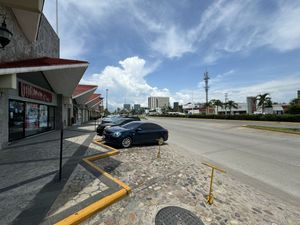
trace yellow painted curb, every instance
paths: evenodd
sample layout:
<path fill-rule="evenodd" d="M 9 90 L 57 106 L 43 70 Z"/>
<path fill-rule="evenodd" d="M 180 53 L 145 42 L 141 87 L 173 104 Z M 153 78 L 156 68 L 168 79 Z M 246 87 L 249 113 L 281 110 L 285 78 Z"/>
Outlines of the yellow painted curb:
<path fill-rule="evenodd" d="M 92 156 L 87 157 L 83 158 L 83 161 L 106 177 L 118 184 L 122 189 L 93 203 L 77 212 L 71 215 L 56 223 L 55 225 L 73 225 L 78 224 L 85 220 L 97 212 L 102 210 L 126 196 L 131 192 L 131 188 L 127 185 L 121 181 L 115 178 L 105 171 L 94 164 L 93 162 L 99 159 L 108 157 L 116 155 L 120 153 L 117 149 L 111 147 L 103 144 L 101 140 L 94 140 L 93 143 L 101 146 L 107 149 L 110 149 L 111 151 Z"/>

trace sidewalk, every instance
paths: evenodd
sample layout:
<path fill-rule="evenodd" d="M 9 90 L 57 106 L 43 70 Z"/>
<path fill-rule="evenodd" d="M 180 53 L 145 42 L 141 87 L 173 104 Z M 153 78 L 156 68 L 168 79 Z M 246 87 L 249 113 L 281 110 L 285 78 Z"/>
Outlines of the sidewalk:
<path fill-rule="evenodd" d="M 107 186 L 91 173 L 87 171 L 84 167 L 80 166 L 81 159 L 87 152 L 89 146 L 95 134 L 95 124 L 91 123 L 77 127 L 73 127 L 64 131 L 63 168 L 63 178 L 61 182 L 58 182 L 60 135 L 60 131 L 55 131 L 16 142 L 4 150 L 0 152 L 0 177 L 1 181 L 0 186 L 0 225 L 13 224 L 41 224 L 46 216 L 46 224 L 52 224 L 54 220 L 67 216 L 73 210 L 65 211 L 69 206 L 66 206 L 53 214 L 56 205 L 62 206 L 64 202 L 59 202 L 58 198 L 63 189 L 71 185 L 75 189 L 68 195 L 68 199 L 73 193 L 73 197 L 79 192 L 86 192 L 90 193 L 91 189 L 84 189 L 90 182 L 93 187 L 97 187 L 97 192 L 90 195 L 98 194 L 102 191 L 106 190 Z M 77 201 L 82 201 L 85 197 L 81 194 Z"/>

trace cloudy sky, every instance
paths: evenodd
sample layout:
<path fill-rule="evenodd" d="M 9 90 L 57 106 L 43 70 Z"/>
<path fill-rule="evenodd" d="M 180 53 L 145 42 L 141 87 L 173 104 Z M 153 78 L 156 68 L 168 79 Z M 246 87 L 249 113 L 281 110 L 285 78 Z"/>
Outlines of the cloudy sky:
<path fill-rule="evenodd" d="M 253 0 L 212 0 L 183 0 L 178 1 L 164 0 L 59 0 L 59 34 L 61 42 L 61 58 L 88 60 L 90 65 L 81 82 L 99 85 L 98 92 L 105 95 L 105 89 L 109 88 L 109 105 L 111 110 L 126 103 L 147 105 L 147 96 L 170 96 L 171 102 L 176 101 L 182 103 L 193 102 L 204 102 L 205 94 L 203 87 L 203 73 L 207 70 L 211 78 L 210 83 L 209 99 L 216 98 L 224 100 L 224 93 L 228 93 L 229 99 L 239 102 L 246 102 L 246 96 L 254 96 L 261 93 L 269 92 L 273 100 L 277 102 L 287 102 L 296 97 L 296 92 L 300 87 L 300 1 L 288 0 L 275 0 L 271 1 Z M 51 24 L 55 27 L 55 0 L 46 0 L 44 12 Z"/>

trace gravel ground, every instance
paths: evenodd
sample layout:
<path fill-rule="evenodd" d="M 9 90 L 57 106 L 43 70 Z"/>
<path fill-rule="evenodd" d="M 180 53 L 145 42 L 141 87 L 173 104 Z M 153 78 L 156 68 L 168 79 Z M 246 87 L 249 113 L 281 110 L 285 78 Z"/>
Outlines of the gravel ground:
<path fill-rule="evenodd" d="M 173 146 L 165 145 L 162 146 L 160 159 L 157 158 L 157 154 L 158 146 L 133 147 L 129 149 L 121 150 L 121 154 L 107 159 L 103 159 L 96 161 L 97 164 L 127 184 L 132 188 L 132 194 L 128 197 L 118 202 L 87 220 L 82 224 L 95 225 L 118 225 L 133 224 L 146 225 L 155 224 L 155 216 L 160 209 L 169 206 L 178 206 L 190 210 L 200 218 L 206 225 L 245 224 L 258 225 L 262 224 L 279 225 L 300 225 L 300 210 L 258 190 L 248 185 L 244 184 L 227 174 L 222 174 L 217 172 L 214 181 L 214 192 L 215 200 L 213 205 L 206 204 L 206 197 L 209 191 L 210 169 L 198 162 L 177 154 Z"/>

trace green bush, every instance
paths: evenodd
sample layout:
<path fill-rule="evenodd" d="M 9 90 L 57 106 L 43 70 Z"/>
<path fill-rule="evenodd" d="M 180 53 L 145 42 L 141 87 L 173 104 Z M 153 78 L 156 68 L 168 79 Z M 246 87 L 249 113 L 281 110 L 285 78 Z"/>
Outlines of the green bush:
<path fill-rule="evenodd" d="M 189 118 L 194 118 L 213 119 L 219 119 L 238 120 L 245 120 L 264 121 L 274 121 L 293 122 L 300 122 L 300 115 L 283 114 L 283 115 L 270 114 L 262 115 L 249 115 L 245 114 L 237 115 L 214 115 L 196 114 L 193 114 L 189 115 L 151 115 L 154 117 L 170 117 Z"/>

